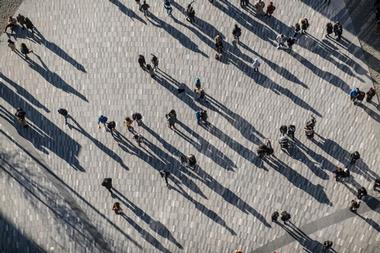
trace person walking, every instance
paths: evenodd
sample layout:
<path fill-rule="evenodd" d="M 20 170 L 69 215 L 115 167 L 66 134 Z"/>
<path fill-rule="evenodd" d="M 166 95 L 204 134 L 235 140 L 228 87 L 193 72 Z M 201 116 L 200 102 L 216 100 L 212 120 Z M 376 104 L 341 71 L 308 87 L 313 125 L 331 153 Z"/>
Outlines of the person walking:
<path fill-rule="evenodd" d="M 283 224 L 287 224 L 287 222 L 291 219 L 291 215 L 286 211 L 282 211 L 281 214 L 281 220 L 285 223 Z"/>
<path fill-rule="evenodd" d="M 130 117 L 126 117 L 123 123 L 126 128 L 127 126 L 128 131 L 132 132 L 134 130 L 132 125 L 133 121 Z"/>
<path fill-rule="evenodd" d="M 28 55 L 29 53 L 33 53 L 33 50 L 31 50 L 27 47 L 25 43 L 21 43 L 20 50 L 21 53 L 24 54 L 25 58 L 28 59 L 29 59 Z"/>
<path fill-rule="evenodd" d="M 26 20 L 25 16 L 24 16 L 20 14 L 18 14 L 17 18 L 16 16 L 17 21 L 21 26 L 24 30 L 26 27 Z"/>
<path fill-rule="evenodd" d="M 158 56 L 156 56 L 152 54 L 152 57 L 151 62 L 153 66 L 153 70 L 156 71 L 158 70 L 159 61 L 157 57 Z"/>
<path fill-rule="evenodd" d="M 286 43 L 289 50 L 292 50 L 292 46 L 295 44 L 296 40 L 296 38 L 292 37 L 290 37 L 286 39 Z"/>
<path fill-rule="evenodd" d="M 139 113 L 133 113 L 132 116 L 132 120 L 137 122 L 138 127 L 139 126 L 142 126 L 143 124 L 142 119 L 142 115 Z"/>
<path fill-rule="evenodd" d="M 195 1 L 193 1 L 187 6 L 186 13 L 187 18 L 185 19 L 191 23 L 195 22 L 195 11 L 193 7 L 192 8 L 192 3 Z"/>
<path fill-rule="evenodd" d="M 257 0 L 259 1 L 255 4 L 256 14 L 256 15 L 260 16 L 264 15 L 264 12 L 265 4 L 263 0 Z"/>
<path fill-rule="evenodd" d="M 239 43 L 239 39 L 241 35 L 241 29 L 236 23 L 232 32 L 234 38 L 233 42 L 234 44 Z"/>
<path fill-rule="evenodd" d="M 188 155 L 190 156 L 181 155 L 180 160 L 181 158 L 181 163 L 185 166 L 187 166 L 191 168 L 195 168 L 197 163 L 197 161 L 194 155 L 192 154 Z"/>
<path fill-rule="evenodd" d="M 165 115 L 166 118 L 168 122 L 168 125 L 170 129 L 176 129 L 175 124 L 177 121 L 177 115 L 175 110 L 173 108 L 169 113 Z"/>
<path fill-rule="evenodd" d="M 30 30 L 32 33 L 33 35 L 35 27 L 31 20 L 27 17 L 25 19 L 25 25 L 26 29 Z"/>
<path fill-rule="evenodd" d="M 372 103 L 372 98 L 376 95 L 376 91 L 372 86 L 366 93 L 366 102 L 370 103 L 371 101 Z"/>
<path fill-rule="evenodd" d="M 375 191 L 380 191 L 380 179 L 378 178 L 379 179 L 375 179 L 373 187 L 374 192 Z"/>
<path fill-rule="evenodd" d="M 200 110 L 196 111 L 195 115 L 196 115 L 197 122 L 199 125 L 203 124 L 207 125 L 208 123 L 207 121 L 208 117 L 207 112 L 208 111 L 200 109 L 202 110 Z"/>
<path fill-rule="evenodd" d="M 325 240 L 323 244 L 323 248 L 326 252 L 326 250 L 330 250 L 332 248 L 333 244 L 333 242 L 328 240 L 326 240 L 326 242 Z"/>
<path fill-rule="evenodd" d="M 199 78 L 197 78 L 195 83 L 195 87 L 194 92 L 196 96 L 196 99 L 202 101 L 204 101 L 206 96 L 204 89 L 202 89 L 201 84 L 201 82 Z"/>
<path fill-rule="evenodd" d="M 295 37 L 296 38 L 300 33 L 301 35 L 301 27 L 299 23 L 296 23 L 294 26 L 294 33 L 293 37 Z"/>
<path fill-rule="evenodd" d="M 116 213 L 114 214 L 119 215 L 123 214 L 123 212 L 119 202 L 115 202 L 113 205 L 112 210 Z"/>
<path fill-rule="evenodd" d="M 355 199 L 351 201 L 350 208 L 349 206 L 350 211 L 355 212 L 357 212 L 358 208 L 359 210 L 360 204 L 360 200 L 355 200 Z"/>
<path fill-rule="evenodd" d="M 140 66 L 144 71 L 145 69 L 146 64 L 145 57 L 143 55 L 139 55 L 138 60 L 138 62 Z"/>
<path fill-rule="evenodd" d="M 61 109 L 58 109 L 58 113 L 63 116 L 65 121 L 65 125 L 68 125 L 68 119 L 69 115 L 67 110 L 63 108 L 59 108 Z"/>
<path fill-rule="evenodd" d="M 16 111 L 15 115 L 17 120 L 21 125 L 23 128 L 27 128 L 28 126 L 28 124 L 26 120 L 26 113 L 23 109 L 19 107 L 19 108 L 16 109 Z"/>
<path fill-rule="evenodd" d="M 110 192 L 112 197 L 114 197 L 114 194 L 112 190 L 113 190 L 112 181 L 112 179 L 110 178 L 104 178 L 101 185 L 104 187 Z"/>
<path fill-rule="evenodd" d="M 272 213 L 271 218 L 272 222 L 273 222 L 277 223 L 278 221 L 279 216 L 280 216 L 278 211 L 274 211 L 276 212 Z"/>
<path fill-rule="evenodd" d="M 168 15 L 171 16 L 172 14 L 173 8 L 172 8 L 170 0 L 164 0 L 164 7 L 166 10 Z"/>
<path fill-rule="evenodd" d="M 334 33 L 336 37 L 337 41 L 339 41 L 341 39 L 343 31 L 343 28 L 340 22 L 339 21 L 335 23 L 333 27 Z"/>
<path fill-rule="evenodd" d="M 270 2 L 268 6 L 267 7 L 265 16 L 270 16 L 268 17 L 272 16 L 272 15 L 276 8 L 273 3 L 274 2 Z"/>
<path fill-rule="evenodd" d="M 249 4 L 249 0 L 240 0 L 240 4 L 242 8 L 246 8 Z"/>
<path fill-rule="evenodd" d="M 170 173 L 166 170 L 161 170 L 160 173 L 161 177 L 164 178 L 166 185 L 170 190 L 170 186 L 168 180 L 168 179 L 170 175 Z"/>
<path fill-rule="evenodd" d="M 286 38 L 283 34 L 279 34 L 276 38 L 277 44 L 277 49 L 279 49 L 285 47 L 285 43 L 284 45 L 285 39 Z"/>
<path fill-rule="evenodd" d="M 300 22 L 301 34 L 305 34 L 307 30 L 309 27 L 309 23 L 307 18 L 306 17 L 301 19 L 300 18 Z"/>
<path fill-rule="evenodd" d="M 269 156 L 273 154 L 274 152 L 273 147 L 272 149 L 271 141 L 268 139 L 265 144 L 258 145 L 260 146 L 258 147 L 257 151 L 259 158 L 264 158 L 265 156 Z"/>
<path fill-rule="evenodd" d="M 112 136 L 114 136 L 114 132 L 116 129 L 115 130 L 116 126 L 116 125 L 115 121 L 111 121 L 107 123 L 106 126 L 109 131 L 110 131 Z"/>
<path fill-rule="evenodd" d="M 8 42 L 8 46 L 13 52 L 17 52 L 17 51 L 16 47 L 15 42 L 14 43 L 11 39 L 7 39 L 9 40 L 6 42 Z"/>
<path fill-rule="evenodd" d="M 325 36 L 329 38 L 330 38 L 332 33 L 333 33 L 333 24 L 330 22 L 329 21 L 326 25 L 326 34 Z"/>
<path fill-rule="evenodd" d="M 147 17 L 149 14 L 149 9 L 151 7 L 147 4 L 145 0 L 144 0 L 142 5 L 140 7 L 140 11 L 143 11 L 145 17 Z"/>
<path fill-rule="evenodd" d="M 11 16 L 9 16 L 8 21 L 8 23 L 5 28 L 4 32 L 5 32 L 6 34 L 9 27 L 11 31 L 11 34 L 15 33 L 15 31 L 17 27 L 17 20 Z"/>
<path fill-rule="evenodd" d="M 261 67 L 261 60 L 259 58 L 255 58 L 252 64 L 252 67 L 255 72 L 258 72 L 259 70 L 260 65 Z"/>
<path fill-rule="evenodd" d="M 364 197 L 368 195 L 367 190 L 366 191 L 365 187 L 360 187 L 358 190 L 357 195 L 358 199 L 362 199 Z"/>
<path fill-rule="evenodd" d="M 349 164 L 351 165 L 353 165 L 357 162 L 356 161 L 360 159 L 360 153 L 357 151 L 356 151 L 350 154 L 350 160 Z"/>
<path fill-rule="evenodd" d="M 223 52 L 223 40 L 221 34 L 218 34 L 215 38 L 215 45 L 217 53 L 215 57 L 218 60 L 220 60 L 222 56 Z"/>
<path fill-rule="evenodd" d="M 108 118 L 106 116 L 102 115 L 100 115 L 98 119 L 98 128 L 100 129 L 102 124 L 103 125 L 104 125 L 105 128 L 106 126 L 106 122 L 107 124 Z"/>
<path fill-rule="evenodd" d="M 141 134 L 134 134 L 133 139 L 134 137 L 134 139 L 137 143 L 140 147 L 141 145 L 142 144 L 144 139 L 143 138 Z"/>

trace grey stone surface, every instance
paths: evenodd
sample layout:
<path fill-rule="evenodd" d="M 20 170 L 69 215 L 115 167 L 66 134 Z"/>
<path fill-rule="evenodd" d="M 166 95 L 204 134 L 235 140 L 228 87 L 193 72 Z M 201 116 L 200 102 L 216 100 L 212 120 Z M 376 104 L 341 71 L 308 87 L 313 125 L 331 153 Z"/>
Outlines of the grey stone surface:
<path fill-rule="evenodd" d="M 317 1 L 276 1 L 277 8 L 273 17 L 256 17 L 252 10 L 242 10 L 236 2 L 221 0 L 211 4 L 207 1 L 194 3 L 197 19 L 195 25 L 186 21 L 183 12 L 188 2 L 182 1 L 173 2 L 173 17 L 167 16 L 161 1 L 149 2 L 152 14 L 145 18 L 134 1 L 59 1 L 25 0 L 18 11 L 30 17 L 39 31 L 34 35 L 20 29 L 16 43 L 25 42 L 34 52 L 27 61 L 9 50 L 4 42 L 0 44 L 1 144 L 2 187 L 1 216 L 16 231 L 23 231 L 29 250 L 35 245 L 48 252 L 231 252 L 239 247 L 248 252 L 271 252 L 270 243 L 277 242 L 280 252 L 299 252 L 304 247 L 311 251 L 326 239 L 334 241 L 337 252 L 375 252 L 380 240 L 378 230 L 378 206 L 362 206 L 362 218 L 347 213 L 347 207 L 359 184 L 369 188 L 378 175 L 379 147 L 374 134 L 380 121 L 375 104 L 352 105 L 347 94 L 354 85 L 366 91 L 372 85 L 367 66 L 360 60 L 363 53 L 358 40 L 350 31 L 352 25 L 343 1 L 334 1 L 321 12 L 316 6 Z M 308 35 L 301 37 L 292 52 L 276 49 L 274 40 L 279 32 L 292 35 L 292 25 L 305 15 L 311 23 Z M 292 222 L 307 235 L 290 240 L 286 229 L 271 222 L 270 215 L 275 210 L 288 210 L 292 215 Z M 362 160 L 350 168 L 354 179 L 346 185 L 336 183 L 331 172 L 335 167 L 347 164 L 350 152 L 357 150 L 362 154 Z M 296 141 L 290 156 L 282 152 L 277 142 L 281 124 L 293 124 L 297 126 Z M 134 129 L 145 137 L 145 141 L 140 148 L 122 124 L 124 117 L 141 111 L 145 125 Z M 329 19 L 344 19 L 345 38 L 341 44 L 323 37 L 324 25 Z M 137 56 L 142 53 L 149 61 L 151 52 L 159 57 L 161 67 L 154 80 L 137 65 Z M 275 158 L 261 162 L 254 151 L 266 138 L 271 139 L 275 150 Z M 218 32 L 225 37 L 226 61 L 215 61 L 214 38 Z M 118 132 L 114 138 L 104 128 L 98 129 L 97 120 L 102 113 L 116 122 Z M 304 137 L 302 128 L 311 115 L 316 115 L 317 121 L 315 142 Z M 207 95 L 208 104 L 197 102 L 192 91 L 196 77 L 201 79 Z M 13 115 L 18 106 L 26 110 L 30 128 L 24 129 L 16 124 Z M 193 170 L 183 167 L 179 160 L 180 154 L 195 154 L 200 167 Z M 194 112 L 200 108 L 208 109 L 210 128 L 197 125 Z M 178 112 L 178 132 L 168 129 L 165 114 L 174 108 Z M 99 184 L 105 176 L 113 178 L 118 200 Z M 232 29 L 235 22 L 242 27 L 241 45 L 232 46 Z M 161 169 L 169 169 L 171 189 L 167 188 L 159 173 Z M 117 217 L 111 208 L 115 200 L 120 202 L 125 214 Z M 252 62 L 258 56 L 263 62 L 258 73 L 251 69 Z M 70 112 L 67 126 L 57 110 L 63 107 Z M 19 237 L 16 232 L 11 235 L 2 233 L 1 240 Z M 185 86 L 185 92 L 179 94 L 176 89 Z M 378 198 L 378 193 L 370 191 L 373 198 Z"/>

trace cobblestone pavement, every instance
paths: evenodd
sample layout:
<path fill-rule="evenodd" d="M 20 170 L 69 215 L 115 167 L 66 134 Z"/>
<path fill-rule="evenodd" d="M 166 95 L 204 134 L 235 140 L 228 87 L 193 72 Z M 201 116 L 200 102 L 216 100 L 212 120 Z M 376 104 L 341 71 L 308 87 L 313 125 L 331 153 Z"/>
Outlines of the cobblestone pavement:
<path fill-rule="evenodd" d="M 172 17 L 168 16 L 161 1 L 149 1 L 151 14 L 145 18 L 134 1 L 104 0 L 59 1 L 25 0 L 17 11 L 31 18 L 38 30 L 35 35 L 19 29 L 16 44 L 25 42 L 34 52 L 27 61 L 6 46 L 7 35 L 1 35 L 0 53 L 1 113 L 1 224 L 7 229 L 1 233 L 1 252 L 231 252 L 239 247 L 246 252 L 320 252 L 323 240 L 333 240 L 336 252 L 355 252 L 376 253 L 380 246 L 379 194 L 371 191 L 374 178 L 379 177 L 379 148 L 374 129 L 378 129 L 380 117 L 375 102 L 354 107 L 347 94 L 354 85 L 366 91 L 372 85 L 366 65 L 360 60 L 362 52 L 358 40 L 350 31 L 352 25 L 343 1 L 334 1 L 328 6 L 313 7 L 320 1 L 277 0 L 274 17 L 257 17 L 252 7 L 242 10 L 236 1 L 222 0 L 195 2 L 196 22 L 192 24 L 185 20 L 184 12 L 188 1 L 174 1 Z M 292 36 L 292 27 L 301 17 L 308 17 L 311 25 L 307 35 L 301 37 L 291 52 L 276 49 L 274 40 L 279 32 Z M 347 164 L 349 153 L 357 149 L 363 157 L 351 170 L 354 179 L 345 184 L 335 183 L 332 172 L 335 166 Z M 277 142 L 281 124 L 293 124 L 297 126 L 296 139 L 290 155 L 281 151 Z M 146 139 L 140 148 L 122 124 L 123 119 L 134 112 L 142 112 L 144 124 L 134 129 Z M 324 25 L 329 19 L 342 21 L 347 30 L 341 43 L 324 38 Z M 152 53 L 158 56 L 161 65 L 154 80 L 137 65 L 137 56 L 142 53 L 149 60 Z M 358 216 L 348 212 L 347 208 L 359 184 L 368 188 L 370 197 L 363 202 Z M 275 158 L 262 162 L 256 155 L 255 148 L 267 138 L 271 139 L 275 150 Z M 286 210 L 292 214 L 292 224 L 284 227 L 269 221 L 273 210 Z M 215 60 L 214 38 L 219 32 L 224 36 L 226 56 L 222 62 Z M 316 139 L 311 141 L 304 136 L 302 128 L 312 114 L 317 118 Z M 117 123 L 115 137 L 96 125 L 101 113 Z M 194 80 L 199 77 L 206 91 L 208 103 L 200 103 L 193 98 Z M 195 154 L 200 167 L 193 170 L 180 166 L 180 154 Z M 13 115 L 18 106 L 26 110 L 30 128 L 24 129 L 16 124 Z M 196 124 L 195 111 L 200 108 L 208 110 L 210 125 L 207 129 Z M 167 127 L 165 114 L 173 108 L 177 111 L 179 121 L 176 132 Z M 241 43 L 237 46 L 232 45 L 231 31 L 235 23 L 242 27 Z M 104 177 L 112 177 L 116 191 L 114 198 L 100 184 Z M 169 169 L 171 189 L 167 188 L 159 173 L 161 169 Z M 111 209 L 114 201 L 120 201 L 125 215 L 117 216 Z M 259 72 L 254 72 L 250 64 L 258 56 L 263 62 Z M 57 111 L 65 107 L 70 113 L 67 126 Z M 186 91 L 178 94 L 178 86 Z"/>

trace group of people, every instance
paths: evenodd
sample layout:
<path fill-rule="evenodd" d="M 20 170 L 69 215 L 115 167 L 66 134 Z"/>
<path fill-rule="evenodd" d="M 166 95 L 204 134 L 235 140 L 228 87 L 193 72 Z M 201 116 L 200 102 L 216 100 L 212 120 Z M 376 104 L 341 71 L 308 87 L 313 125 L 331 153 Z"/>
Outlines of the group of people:
<path fill-rule="evenodd" d="M 372 87 L 366 92 L 361 91 L 359 88 L 355 87 L 353 87 L 350 92 L 349 94 L 350 98 L 354 105 L 356 105 L 362 102 L 366 96 L 366 101 L 370 103 L 372 100 L 372 99 L 376 94 L 376 90 L 373 88 Z"/>
<path fill-rule="evenodd" d="M 334 33 L 335 36 L 337 41 L 341 40 L 341 39 L 343 32 L 343 27 L 340 22 L 335 22 L 337 23 L 333 24 L 330 22 L 329 21 L 326 25 L 326 37 L 329 38 L 330 38 L 332 33 Z"/>
<path fill-rule="evenodd" d="M 152 78 L 154 77 L 156 72 L 158 69 L 159 60 L 158 60 L 157 56 L 156 56 L 152 54 L 151 63 L 152 64 L 147 64 L 144 56 L 143 55 L 139 55 L 138 58 L 138 62 L 141 68 L 149 73 Z"/>
<path fill-rule="evenodd" d="M 20 50 L 17 49 L 15 41 L 13 41 L 10 37 L 10 36 L 14 36 L 15 38 L 16 31 L 19 27 L 25 30 L 28 30 L 33 34 L 35 30 L 35 26 L 29 18 L 24 16 L 20 14 L 18 14 L 15 18 L 11 16 L 8 19 L 8 23 L 6 27 L 4 32 L 8 35 L 9 38 L 7 42 L 8 42 L 8 46 L 13 52 L 17 53 L 21 52 L 22 55 L 24 55 L 25 59 L 28 59 L 28 54 L 33 53 L 33 50 L 29 49 L 26 45 L 25 43 L 21 43 L 20 46 Z M 8 29 L 10 29 L 10 33 L 8 33 Z"/>

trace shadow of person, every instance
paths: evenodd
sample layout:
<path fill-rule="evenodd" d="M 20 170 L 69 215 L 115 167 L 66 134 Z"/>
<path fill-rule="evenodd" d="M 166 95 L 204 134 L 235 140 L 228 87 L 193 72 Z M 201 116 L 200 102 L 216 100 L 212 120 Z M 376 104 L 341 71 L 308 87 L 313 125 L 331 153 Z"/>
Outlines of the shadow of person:
<path fill-rule="evenodd" d="M 122 13 L 123 13 L 133 20 L 136 19 L 146 25 L 148 24 L 139 16 L 132 10 L 128 8 L 122 3 L 118 0 L 109 0 L 110 2 L 118 7 Z"/>

